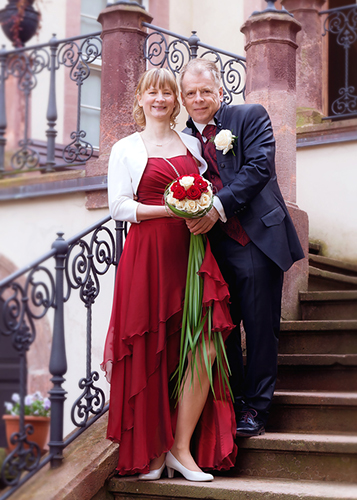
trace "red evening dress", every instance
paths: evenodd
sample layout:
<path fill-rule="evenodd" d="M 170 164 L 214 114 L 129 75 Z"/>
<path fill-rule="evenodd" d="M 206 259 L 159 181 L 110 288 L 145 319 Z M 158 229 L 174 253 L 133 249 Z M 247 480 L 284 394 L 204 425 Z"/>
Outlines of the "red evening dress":
<path fill-rule="evenodd" d="M 111 318 L 105 345 L 103 366 L 109 360 L 113 361 L 107 438 L 120 444 L 117 471 L 123 475 L 149 472 L 149 461 L 172 449 L 178 407 L 171 398 L 173 389 L 170 379 L 178 364 L 180 333 L 186 277 L 190 234 L 183 218 L 160 218 L 132 224 L 127 236 L 117 273 Z M 221 398 L 217 379 L 216 401 L 211 390 L 192 439 L 192 453 L 198 465 L 204 469 L 224 470 L 234 466 L 237 450 L 234 439 L 236 429 L 234 411 L 229 395 Z M 213 328 L 227 337 L 233 327 L 228 308 L 229 296 L 227 287 L 207 243 L 206 255 L 199 273 L 204 279 L 204 303 L 213 303 Z M 178 176 L 170 164 L 162 158 L 149 158 L 138 189 L 138 201 L 145 204 L 162 205 L 165 186 Z M 197 166 L 191 154 L 168 158 L 181 176 L 199 172 Z"/>

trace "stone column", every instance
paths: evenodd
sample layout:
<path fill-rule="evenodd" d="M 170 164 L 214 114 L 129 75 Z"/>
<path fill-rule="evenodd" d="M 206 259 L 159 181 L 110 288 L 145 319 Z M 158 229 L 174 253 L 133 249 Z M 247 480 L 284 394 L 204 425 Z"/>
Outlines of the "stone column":
<path fill-rule="evenodd" d="M 301 23 L 302 27 L 301 31 L 297 35 L 297 105 L 298 125 L 303 125 L 307 123 L 320 123 L 323 110 L 323 79 L 322 56 L 322 26 L 319 12 L 326 0 L 282 0 L 282 3 L 287 10 L 293 14 L 295 19 Z"/>
<path fill-rule="evenodd" d="M 134 93 L 140 76 L 145 70 L 145 61 L 143 55 L 143 46 L 147 31 L 142 26 L 142 22 L 151 22 L 152 18 L 145 10 L 137 4 L 119 3 L 106 7 L 100 14 L 98 20 L 102 25 L 102 38 L 103 44 L 102 53 L 101 95 L 100 141 L 99 159 L 87 163 L 86 176 L 106 175 L 111 148 L 116 141 L 136 131 L 136 126 L 132 117 L 132 112 Z M 107 206 L 107 196 L 106 191 L 88 193 L 86 208 L 98 208 Z"/>
<path fill-rule="evenodd" d="M 279 184 L 298 233 L 300 240 L 305 252 L 306 258 L 298 262 L 285 274 L 282 315 L 283 319 L 297 319 L 299 315 L 299 291 L 307 290 L 308 270 L 308 223 L 307 214 L 298 208 L 296 204 L 296 51 L 297 47 L 296 36 L 301 28 L 300 23 L 287 13 L 271 9 L 252 15 L 241 28 L 246 37 L 247 79 L 246 99 L 247 103 L 260 103 L 267 109 L 272 121 L 276 143 L 276 167 Z"/>

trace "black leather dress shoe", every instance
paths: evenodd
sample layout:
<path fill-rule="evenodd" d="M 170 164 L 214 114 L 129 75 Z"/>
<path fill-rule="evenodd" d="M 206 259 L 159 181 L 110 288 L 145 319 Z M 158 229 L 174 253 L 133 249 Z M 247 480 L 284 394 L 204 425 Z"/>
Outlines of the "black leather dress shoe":
<path fill-rule="evenodd" d="M 241 419 L 237 423 L 236 437 L 248 437 L 261 435 L 265 433 L 264 423 L 258 418 L 258 414 L 256 410 L 251 409 L 249 410 L 241 412 Z"/>

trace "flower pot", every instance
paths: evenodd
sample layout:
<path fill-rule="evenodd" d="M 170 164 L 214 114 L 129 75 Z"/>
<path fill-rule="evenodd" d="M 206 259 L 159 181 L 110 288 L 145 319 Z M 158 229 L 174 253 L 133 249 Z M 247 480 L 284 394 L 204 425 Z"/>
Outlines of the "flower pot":
<path fill-rule="evenodd" d="M 33 426 L 34 431 L 32 435 L 27 434 L 28 441 L 36 442 L 42 451 L 47 443 L 48 433 L 49 433 L 50 419 L 49 417 L 33 416 L 25 416 L 25 425 L 30 424 Z M 19 416 L 7 415 L 3 415 L 3 420 L 5 421 L 6 433 L 8 448 L 9 452 L 13 451 L 15 447 L 10 440 L 12 434 L 19 431 Z"/>
<path fill-rule="evenodd" d="M 7 38 L 12 42 L 14 47 L 22 47 L 35 34 L 39 24 L 40 14 L 34 10 L 32 4 L 34 0 L 28 0 L 24 9 L 23 7 L 23 11 L 20 15 L 18 9 L 16 0 L 9 0 L 9 4 L 4 9 L 0 10 L 0 23 L 3 31 Z"/>

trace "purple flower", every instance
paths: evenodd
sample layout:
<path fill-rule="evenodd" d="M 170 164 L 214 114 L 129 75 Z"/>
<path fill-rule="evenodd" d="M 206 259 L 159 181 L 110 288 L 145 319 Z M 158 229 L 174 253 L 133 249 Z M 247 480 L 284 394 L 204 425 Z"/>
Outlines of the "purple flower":
<path fill-rule="evenodd" d="M 4 404 L 7 412 L 11 412 L 13 408 L 13 404 L 9 402 L 5 402 Z"/>
<path fill-rule="evenodd" d="M 11 398 L 14 403 L 18 403 L 20 402 L 20 398 L 19 394 L 15 393 L 13 393 L 12 398 Z"/>
<path fill-rule="evenodd" d="M 51 403 L 49 399 L 50 398 L 45 398 L 44 401 L 44 408 L 46 411 L 50 409 L 51 405 Z"/>
<path fill-rule="evenodd" d="M 26 406 L 30 406 L 32 405 L 34 400 L 33 395 L 27 395 L 25 398 L 25 404 Z"/>
<path fill-rule="evenodd" d="M 42 401 L 43 399 L 43 398 L 40 391 L 36 391 L 33 395 L 34 400 L 37 400 Z"/>

